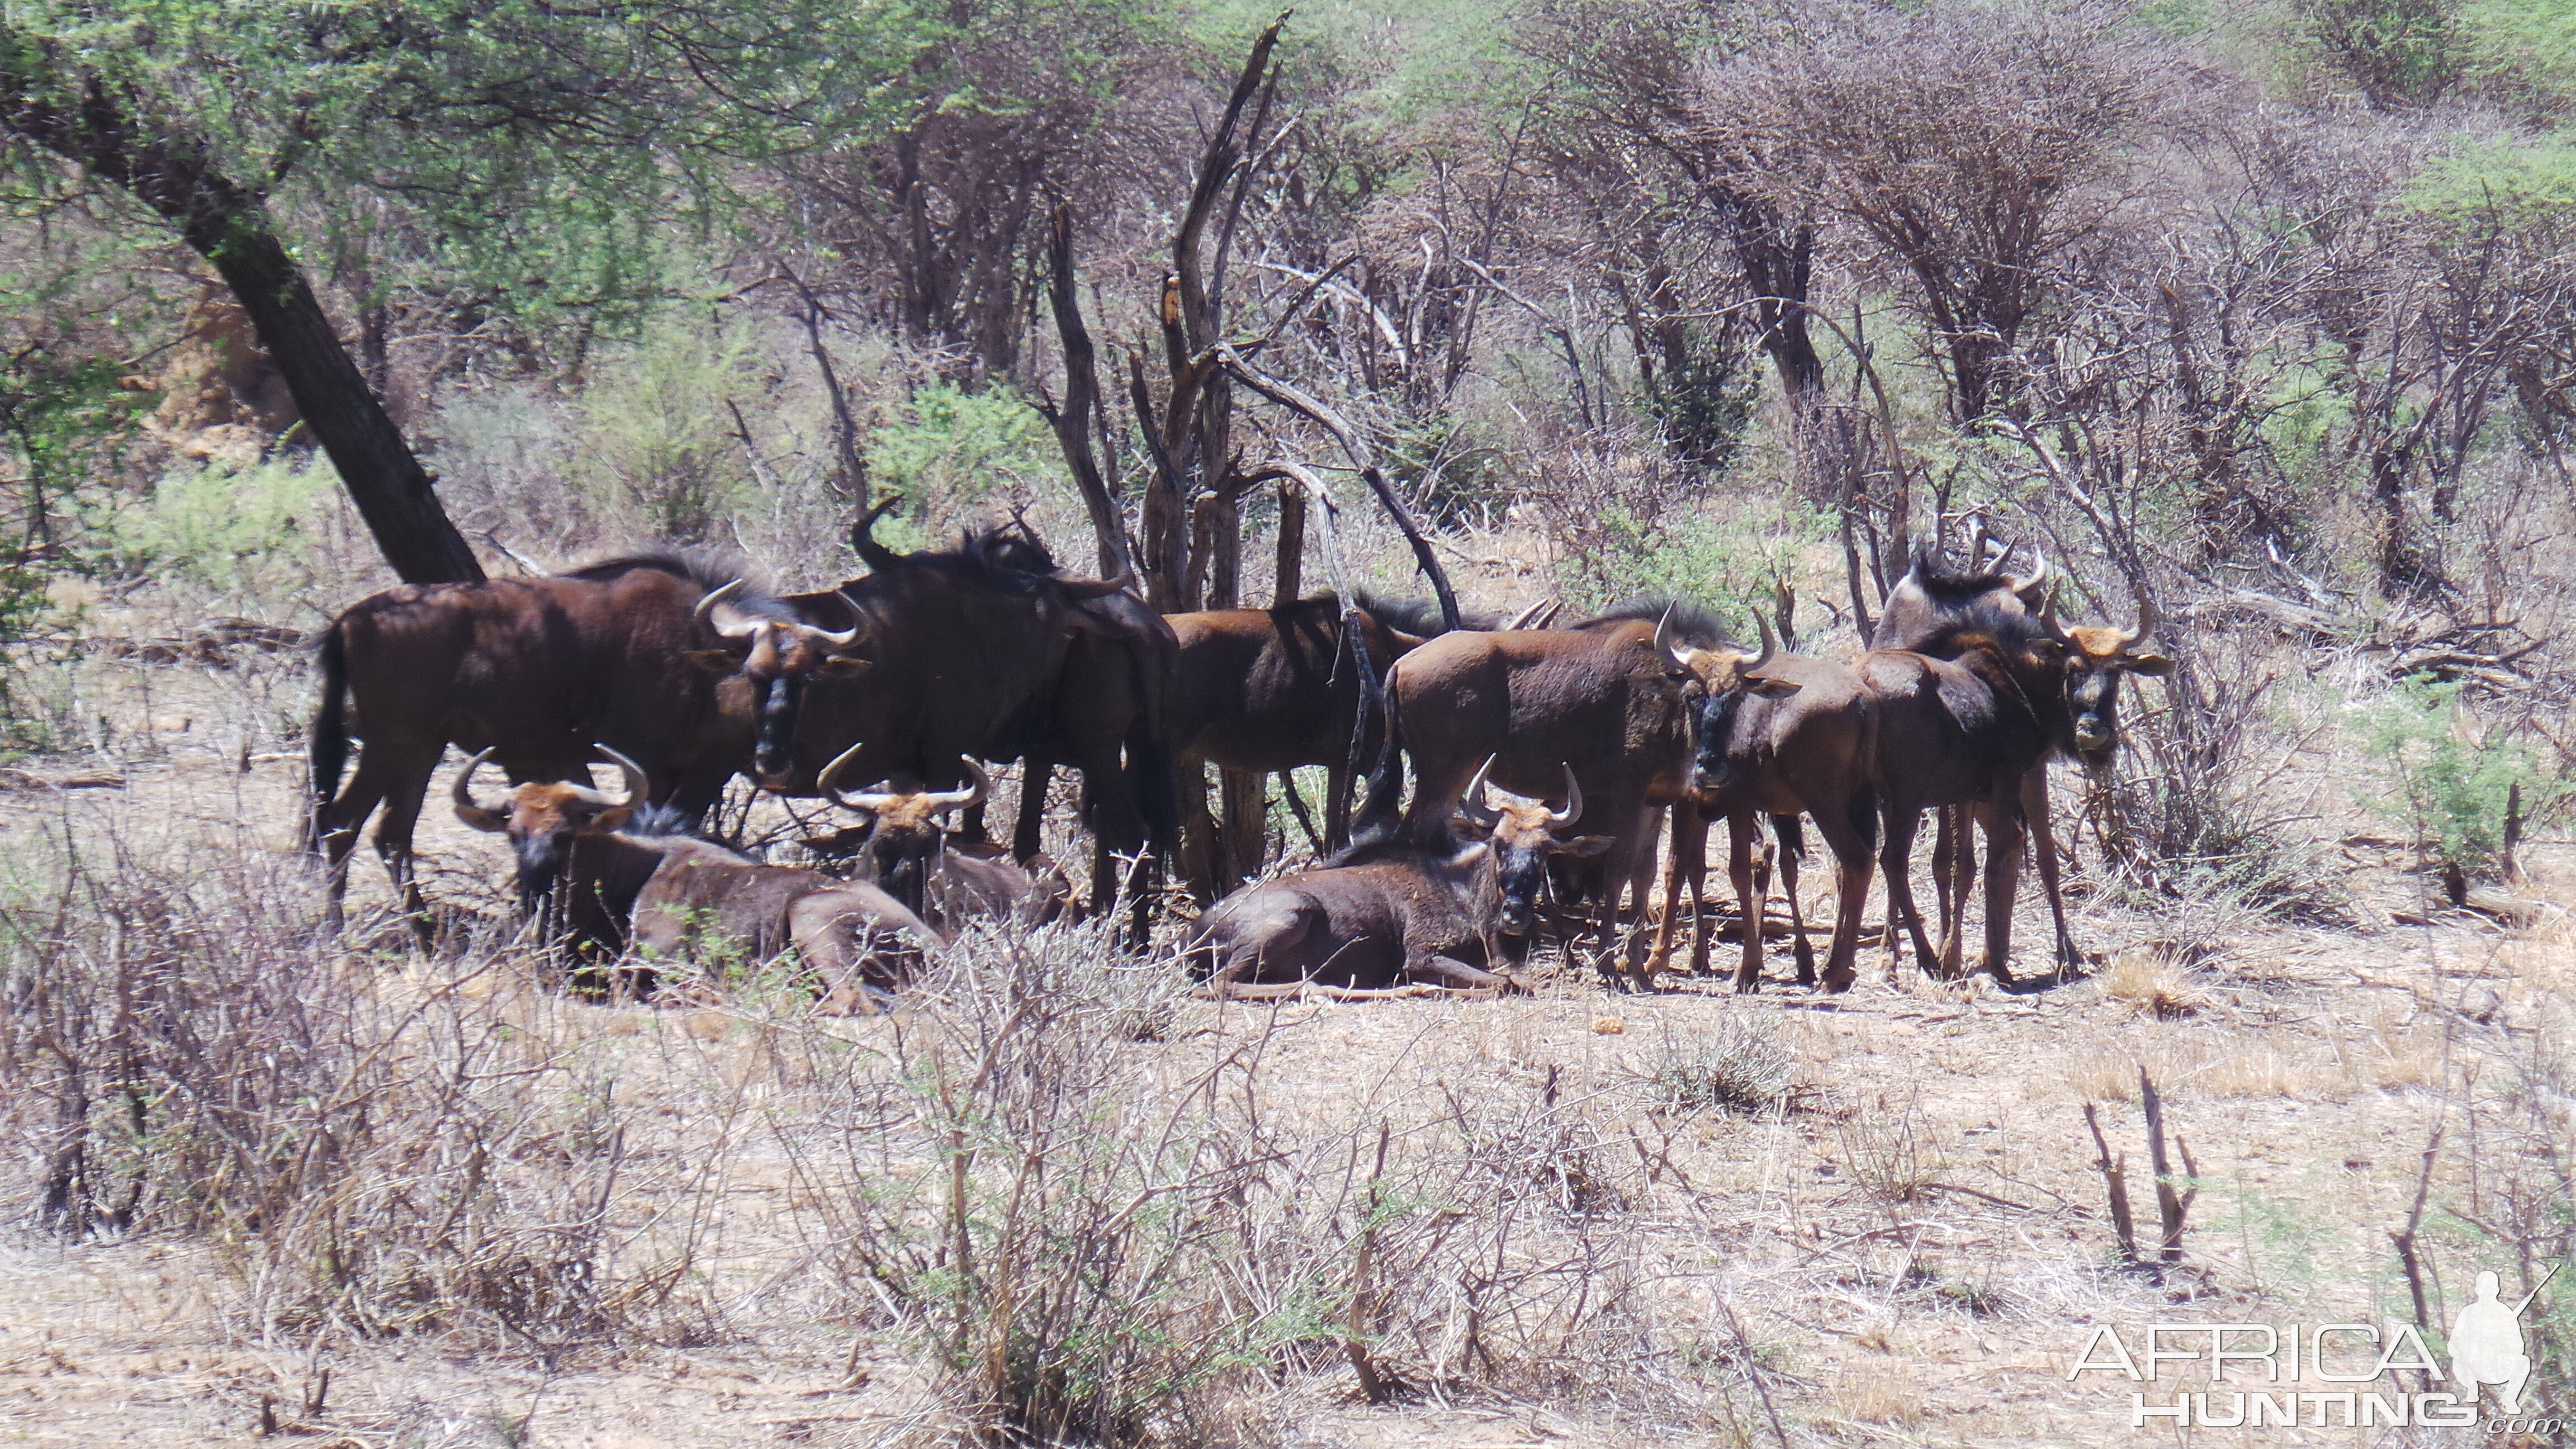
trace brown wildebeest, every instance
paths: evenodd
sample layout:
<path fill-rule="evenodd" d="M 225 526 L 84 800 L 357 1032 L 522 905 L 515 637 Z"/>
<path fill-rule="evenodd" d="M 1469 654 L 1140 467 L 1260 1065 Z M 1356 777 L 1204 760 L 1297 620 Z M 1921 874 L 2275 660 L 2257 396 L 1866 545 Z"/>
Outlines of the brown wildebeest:
<path fill-rule="evenodd" d="M 1856 666 L 1879 714 L 1876 776 L 1887 830 L 1881 855 L 1890 893 L 1890 953 L 1895 954 L 1895 923 L 1902 920 L 1926 969 L 1956 969 L 1958 922 L 1954 917 L 1942 952 L 1933 952 L 1914 903 L 1909 879 L 1911 844 L 1923 807 L 1966 805 L 1988 838 L 1985 969 L 2008 983 L 2011 912 L 2026 821 L 2046 818 L 2045 762 L 2053 753 L 2093 759 L 2117 747 L 2117 689 L 2124 674 L 2162 675 L 2173 666 L 2162 656 L 2135 651 L 2156 620 L 2143 598 L 2138 628 L 2066 628 L 2057 622 L 2052 598 L 2038 617 L 1988 596 L 1964 604 L 1946 639 L 1956 658 L 1943 660 L 1912 652 L 1872 651 Z M 2053 852 L 2044 851 L 2044 874 L 2054 873 Z"/>
<path fill-rule="evenodd" d="M 1839 869 L 1838 917 L 1822 985 L 1831 992 L 1848 989 L 1856 975 L 1858 940 L 1877 831 L 1877 798 L 1872 779 L 1876 718 L 1859 676 L 1848 666 L 1778 652 L 1767 621 L 1756 615 L 1763 651 L 1749 659 L 1729 650 L 1664 648 L 1699 680 L 1690 803 L 1675 808 L 1673 860 L 1652 963 L 1662 964 L 1677 914 L 1676 885 L 1688 879 L 1694 898 L 1694 970 L 1705 970 L 1707 924 L 1696 908 L 1708 820 L 1726 818 L 1730 837 L 1729 875 L 1740 905 L 1743 953 L 1734 981 L 1738 992 L 1758 990 L 1764 940 L 1764 892 L 1752 859 L 1760 814 L 1782 823 L 1782 858 L 1802 985 L 1817 982 L 1796 894 L 1796 816 L 1812 813 Z"/>
<path fill-rule="evenodd" d="M 837 879 L 814 870 L 761 864 L 703 839 L 680 837 L 640 843 L 663 858 L 635 900 L 631 936 L 634 949 L 650 963 L 711 957 L 732 965 L 762 966 L 792 947 L 801 967 L 817 974 L 827 1008 L 844 1012 L 874 1012 L 869 990 L 899 985 L 904 961 L 916 948 L 945 946 L 946 938 L 876 885 Z"/>
<path fill-rule="evenodd" d="M 309 736 L 314 798 L 310 841 L 329 863 L 331 920 L 337 923 L 348 855 L 367 817 L 383 804 L 375 842 L 412 914 L 422 909 L 409 867 L 413 833 L 429 782 L 447 745 L 490 757 L 514 783 L 586 779 L 594 742 L 604 742 L 646 769 L 662 791 L 656 798 L 694 820 L 713 804 L 749 749 L 751 730 L 741 685 L 699 667 L 690 656 L 702 641 L 695 606 L 732 575 L 671 554 L 617 558 L 555 577 L 402 586 L 349 607 L 323 633 L 319 653 L 324 695 Z M 735 588 L 733 602 L 744 616 L 784 617 L 777 602 Z M 340 781 L 352 727 L 364 738 L 358 768 L 344 789 Z"/>
<path fill-rule="evenodd" d="M 1641 608 L 1588 621 L 1569 629 L 1453 633 L 1431 640 L 1398 660 L 1389 681 L 1396 739 L 1413 761 L 1417 785 L 1402 827 L 1415 844 L 1437 848 L 1477 762 L 1492 757 L 1491 777 L 1504 788 L 1527 794 L 1551 788 L 1560 765 L 1570 761 L 1587 807 L 1585 826 L 1616 842 L 1603 856 L 1601 969 L 1606 979 L 1645 988 L 1642 936 L 1616 961 L 1619 909 L 1625 894 L 1642 920 L 1664 808 L 1681 796 L 1689 763 L 1688 695 L 1696 681 L 1656 644 L 1655 612 Z M 1383 777 L 1372 787 L 1371 815 L 1389 806 Z"/>
<path fill-rule="evenodd" d="M 1066 904 L 1061 877 L 1047 867 L 1040 876 L 1012 861 L 967 854 L 954 846 L 940 818 L 984 802 L 991 780 L 979 761 L 961 760 L 971 782 L 967 788 L 941 792 L 899 792 L 880 784 L 865 791 L 848 792 L 838 788 L 838 777 L 854 750 L 824 769 L 817 787 L 835 803 L 871 818 L 858 844 L 865 850 L 870 879 L 916 915 L 943 929 L 953 929 L 962 918 L 985 917 L 1038 925 L 1055 918 Z"/>
<path fill-rule="evenodd" d="M 1495 803 L 1486 788 L 1486 769 L 1479 769 L 1459 805 L 1454 822 L 1473 838 L 1446 840 L 1439 849 L 1402 836 L 1364 840 L 1319 868 L 1244 888 L 1210 908 L 1190 949 L 1194 970 L 1224 995 L 1276 995 L 1312 986 L 1366 992 L 1412 983 L 1490 990 L 1514 990 L 1551 855 L 1597 855 L 1614 845 L 1608 837 L 1557 838 L 1583 811 L 1582 793 L 1571 766 L 1560 764 L 1567 799 L 1563 805 L 1508 798 Z"/>
<path fill-rule="evenodd" d="M 627 849 L 617 836 L 646 811 L 657 812 L 645 833 L 668 834 L 685 824 L 675 812 L 649 806 L 650 778 L 634 761 L 601 744 L 594 750 L 621 772 L 623 795 L 617 798 L 589 786 L 550 781 L 517 784 L 499 804 L 485 805 L 474 797 L 473 780 L 492 753 L 489 748 L 473 756 L 454 780 L 451 805 L 460 822 L 477 830 L 506 835 L 513 849 L 515 882 L 521 914 L 539 919 L 539 937 L 581 953 L 613 956 L 623 949 L 633 899 L 659 862 L 653 852 Z"/>
<path fill-rule="evenodd" d="M 811 628 L 848 643 L 754 659 L 755 630 L 729 616 L 730 599 L 711 607 L 711 620 L 737 654 L 758 704 L 753 766 L 765 789 L 812 797 L 821 768 L 856 745 L 853 777 L 889 780 L 906 789 L 947 789 L 961 785 L 960 757 L 1006 762 L 1031 753 L 1082 769 L 1096 839 L 1095 896 L 1107 899 L 1115 855 L 1167 844 L 1171 831 L 1162 704 L 1174 645 L 1167 625 L 1113 583 L 1061 577 L 1041 543 L 1005 528 L 969 532 L 956 551 L 897 555 L 872 540 L 871 526 L 897 499 L 887 499 L 853 528 L 852 544 L 873 572 L 832 590 L 783 600 Z"/>

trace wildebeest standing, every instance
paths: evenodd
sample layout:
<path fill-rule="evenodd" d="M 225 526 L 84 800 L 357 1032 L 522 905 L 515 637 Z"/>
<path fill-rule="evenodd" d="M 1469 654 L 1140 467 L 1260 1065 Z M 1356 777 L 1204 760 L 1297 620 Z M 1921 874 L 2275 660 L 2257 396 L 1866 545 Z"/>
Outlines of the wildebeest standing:
<path fill-rule="evenodd" d="M 1209 910 L 1190 949 L 1194 970 L 1224 993 L 1243 985 L 1298 989 L 1308 985 L 1369 991 L 1409 982 L 1472 989 L 1507 989 L 1518 984 L 1511 973 L 1523 960 L 1551 855 L 1597 855 L 1614 845 L 1607 837 L 1557 838 L 1584 810 L 1574 770 L 1561 765 L 1566 801 L 1491 800 L 1481 768 L 1459 803 L 1456 819 L 1471 837 L 1430 844 L 1398 834 L 1364 840 L 1320 867 L 1242 889 Z"/>
<path fill-rule="evenodd" d="M 853 528 L 852 544 L 873 571 L 834 590 L 784 600 L 811 627 L 850 637 L 846 645 L 766 662 L 741 654 L 758 703 L 755 774 L 765 789 L 813 797 L 820 769 L 856 744 L 851 778 L 888 780 L 905 789 L 957 788 L 961 755 L 1002 763 L 1033 752 L 1082 769 L 1099 847 L 1094 896 L 1107 896 L 1114 857 L 1169 841 L 1170 820 L 1159 712 L 1171 645 L 1168 628 L 1139 603 L 1125 608 L 1114 584 L 1059 577 L 1042 544 L 1004 528 L 969 532 L 958 551 L 897 555 L 872 540 L 871 526 L 896 500 L 888 498 Z M 751 647 L 724 602 L 713 612 L 736 651 Z"/>
<path fill-rule="evenodd" d="M 1911 652 L 1873 651 L 1856 666 L 1879 712 L 1877 777 L 1887 829 L 1881 856 L 1890 892 L 1890 951 L 1894 954 L 1896 922 L 1904 922 L 1920 961 L 1950 970 L 1957 957 L 1955 917 L 1942 952 L 1932 950 L 1913 900 L 1909 876 L 1912 839 L 1923 807 L 1965 804 L 1988 838 L 1985 969 L 2008 982 L 2011 915 L 2026 822 L 2046 818 L 2045 761 L 2053 754 L 2083 754 L 2117 746 L 2117 686 L 2125 673 L 2163 674 L 2171 661 L 2134 650 L 2154 621 L 2146 611 L 2137 629 L 2066 628 L 2057 622 L 2052 599 L 2038 618 L 1991 603 L 1969 604 L 1951 637 L 1956 659 L 1942 660 Z"/>
<path fill-rule="evenodd" d="M 1852 985 L 1878 821 L 1874 781 L 1876 717 L 1860 679 L 1848 666 L 1778 652 L 1767 623 L 1757 616 L 1763 651 L 1749 660 L 1725 650 L 1667 648 L 1677 663 L 1699 678 L 1690 805 L 1675 808 L 1672 870 L 1653 960 L 1662 963 L 1676 918 L 1676 883 L 1697 878 L 1704 870 L 1706 821 L 1722 817 L 1730 825 L 1729 875 L 1740 905 L 1743 951 L 1734 982 L 1738 992 L 1759 988 L 1766 909 L 1752 854 L 1761 815 L 1793 821 L 1802 811 L 1813 815 L 1839 871 L 1838 914 L 1822 985 L 1836 992 Z M 1781 860 L 1790 901 L 1801 985 L 1817 980 L 1797 902 L 1795 833 L 1785 829 Z M 1694 969 L 1704 969 L 1707 933 L 1704 916 L 1694 911 Z"/>
<path fill-rule="evenodd" d="M 1601 968 L 1605 977 L 1645 987 L 1642 937 L 1630 942 L 1623 962 L 1615 945 L 1623 895 L 1642 920 L 1664 810 L 1684 789 L 1690 736 L 1686 697 L 1691 677 L 1656 646 L 1654 613 L 1643 610 L 1591 620 L 1570 629 L 1449 633 L 1399 659 L 1389 678 L 1396 738 L 1413 762 L 1417 791 L 1404 813 L 1403 830 L 1417 845 L 1439 846 L 1469 779 L 1490 756 L 1494 783 L 1529 796 L 1555 788 L 1555 774 L 1570 761 L 1586 807 L 1583 826 L 1616 842 L 1604 853 Z"/>
<path fill-rule="evenodd" d="M 375 841 L 410 913 L 422 911 L 410 864 L 413 834 L 427 788 L 447 744 L 488 756 L 514 782 L 586 779 L 594 742 L 605 743 L 649 771 L 664 802 L 693 820 L 713 804 L 750 747 L 751 727 L 742 687 L 692 658 L 704 639 L 695 605 L 731 575 L 671 554 L 617 558 L 554 577 L 400 586 L 351 605 L 324 631 L 319 652 L 323 697 L 310 734 L 313 799 L 311 842 L 329 863 L 331 920 L 337 923 L 348 855 L 367 816 L 383 805 Z M 736 606 L 744 615 L 773 616 L 779 606 L 738 588 Z M 340 781 L 352 728 L 364 739 L 357 769 L 343 789 Z"/>

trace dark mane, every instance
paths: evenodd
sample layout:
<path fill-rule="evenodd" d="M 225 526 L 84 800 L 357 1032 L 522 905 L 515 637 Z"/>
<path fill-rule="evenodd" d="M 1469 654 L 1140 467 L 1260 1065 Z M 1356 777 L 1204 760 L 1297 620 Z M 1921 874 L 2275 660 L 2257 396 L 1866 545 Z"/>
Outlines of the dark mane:
<path fill-rule="evenodd" d="M 725 554 L 688 552 L 672 549 L 650 549 L 603 559 L 561 573 L 556 577 L 593 582 L 613 582 L 635 571 L 655 570 L 695 584 L 703 591 L 710 592 L 738 579 L 749 580 L 753 571 L 745 561 Z M 785 620 L 795 619 L 792 611 L 757 583 L 748 581 L 725 601 L 742 614 Z"/>
<path fill-rule="evenodd" d="M 1660 598 L 1639 598 L 1564 628 L 1580 631 L 1608 624 L 1636 621 L 1654 623 L 1664 618 L 1669 608 L 1674 637 L 1691 648 L 1741 648 L 1714 611 L 1692 602 Z"/>
<path fill-rule="evenodd" d="M 1982 644 L 1991 644 L 2007 653 L 2017 652 L 2043 635 L 2041 621 L 2015 603 L 2008 607 L 2004 601 L 2011 596 L 1989 588 L 1951 606 L 1954 611 L 1933 639 L 1916 652 L 1947 658 Z"/>
<path fill-rule="evenodd" d="M 989 573 L 996 570 L 1022 575 L 1049 576 L 1057 571 L 1057 562 L 1048 548 L 1034 533 L 1021 526 L 1004 525 L 966 531 L 961 534 L 959 555 L 975 563 Z"/>

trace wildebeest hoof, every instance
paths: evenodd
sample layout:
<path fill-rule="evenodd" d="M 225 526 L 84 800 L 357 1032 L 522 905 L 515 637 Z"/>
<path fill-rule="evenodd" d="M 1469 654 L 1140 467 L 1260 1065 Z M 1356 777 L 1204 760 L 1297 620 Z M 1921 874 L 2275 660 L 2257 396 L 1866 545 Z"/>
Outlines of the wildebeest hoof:
<path fill-rule="evenodd" d="M 1755 994 L 1759 992 L 1760 980 L 1758 975 L 1747 976 L 1739 974 L 1735 979 L 1733 989 L 1736 994 Z"/>

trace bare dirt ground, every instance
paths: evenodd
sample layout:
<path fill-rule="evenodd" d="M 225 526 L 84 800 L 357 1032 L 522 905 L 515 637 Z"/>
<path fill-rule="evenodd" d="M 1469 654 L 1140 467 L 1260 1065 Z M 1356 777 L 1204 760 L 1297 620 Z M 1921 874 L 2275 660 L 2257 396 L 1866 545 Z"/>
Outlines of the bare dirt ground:
<path fill-rule="evenodd" d="M 2088 899 L 2076 931 L 2107 963 L 2085 980 L 2019 993 L 1887 977 L 1873 949 L 1859 989 L 1832 999 L 1778 983 L 1742 999 L 1701 981 L 1652 997 L 1606 995 L 1585 973 L 1559 972 L 1534 1000 L 1182 1005 L 1138 1060 L 1174 1075 L 1254 1043 L 1271 1110 L 1328 1130 L 1422 1130 L 1458 1102 L 1544 1105 L 1566 1209 L 1544 1234 L 1615 1240 L 1635 1335 L 1658 1346 L 1630 1379 L 1435 1384 L 1370 1407 L 1329 1359 L 1275 1382 L 1245 1411 L 1246 1439 L 1301 1446 L 1733 1444 L 2391 1443 L 2388 1430 L 2131 1430 L 2128 1381 L 2067 1374 L 2092 1327 L 2157 1322 L 2378 1323 L 2415 1313 L 2391 1235 L 2428 1196 L 2419 1278 L 2437 1317 L 2457 1310 L 2475 1271 L 2516 1265 L 2464 1225 L 2568 1208 L 2495 1167 L 2509 1121 L 2567 1122 L 2567 1099 L 2535 1102 L 2576 981 L 2576 850 L 2546 843 L 2526 851 L 2536 913 L 2514 920 L 2434 908 L 2398 849 L 2365 837 L 2338 848 L 2353 926 L 2332 930 L 2230 920 L 2222 942 Z M 256 1325 L 243 1252 L 151 1231 L 71 1243 L 20 1222 L 0 1236 L 0 1436 L 32 1444 L 231 1443 L 278 1435 L 316 1444 L 646 1446 L 922 1442 L 943 1432 L 945 1408 L 900 1341 L 834 1308 L 815 1265 L 828 1255 L 774 1125 L 797 1101 L 770 1064 L 786 1038 L 885 1047 L 904 1020 L 835 1022 L 725 1002 L 659 1008 L 589 1004 L 496 971 L 481 986 L 655 1137 L 616 1216 L 642 1252 L 668 1210 L 708 1215 L 693 1243 L 697 1330 L 579 1347 L 422 1336 L 305 1340 Z M 263 656 L 266 682 L 185 664 L 142 666 L 100 696 L 107 750 L 31 760 L 0 780 L 0 853 L 21 869 L 47 840 L 168 860 L 193 852 L 288 853 L 302 766 L 276 734 L 294 692 L 292 656 Z M 2119 1264 L 2085 1104 L 2120 1155 L 2150 1252 L 2156 1217 L 2137 1074 L 2145 1068 L 2197 1185 L 2175 1266 L 2160 1275 Z M 1778 1049 L 1789 1088 L 1752 1108 L 1676 1104 L 1657 1084 L 1717 1038 Z M 435 894 L 498 915 L 503 853 L 431 808 L 421 839 Z M 1651 1365 L 1731 1364 L 1720 1388 L 1676 1390 Z M 398 993 L 428 977 L 383 953 L 361 963 Z M 2045 913 L 2026 891 L 2018 939 L 2045 943 Z M 375 871 L 361 861 L 359 897 L 382 901 Z"/>

